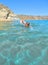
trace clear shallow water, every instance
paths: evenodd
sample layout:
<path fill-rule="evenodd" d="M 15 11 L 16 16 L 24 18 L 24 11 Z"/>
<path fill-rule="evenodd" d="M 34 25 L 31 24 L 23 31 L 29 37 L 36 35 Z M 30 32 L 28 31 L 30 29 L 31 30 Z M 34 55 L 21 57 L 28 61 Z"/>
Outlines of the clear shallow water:
<path fill-rule="evenodd" d="M 25 22 L 30 22 L 30 23 L 33 28 L 26 28 L 22 25 L 18 22 L 20 21 L 8 22 L 0 22 L 0 65 L 48 65 L 48 20 L 37 20 L 39 21 L 35 20 L 28 20 Z"/>

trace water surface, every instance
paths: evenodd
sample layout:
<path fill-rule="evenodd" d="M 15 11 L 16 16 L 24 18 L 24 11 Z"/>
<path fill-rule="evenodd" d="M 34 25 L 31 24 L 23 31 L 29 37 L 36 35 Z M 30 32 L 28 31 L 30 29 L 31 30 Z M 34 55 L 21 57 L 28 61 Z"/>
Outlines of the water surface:
<path fill-rule="evenodd" d="M 23 26 L 23 25 L 18 22 L 20 21 L 6 22 L 0 22 L 0 65 L 48 65 L 48 20 L 28 20 L 25 22 L 29 22 L 33 28 L 27 28 Z"/>

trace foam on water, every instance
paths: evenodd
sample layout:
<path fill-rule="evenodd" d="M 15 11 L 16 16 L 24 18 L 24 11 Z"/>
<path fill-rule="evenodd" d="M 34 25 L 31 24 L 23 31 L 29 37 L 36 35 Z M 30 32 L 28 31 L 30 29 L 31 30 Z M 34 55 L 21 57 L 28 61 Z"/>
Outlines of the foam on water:
<path fill-rule="evenodd" d="M 25 21 L 28 22 L 32 25 L 28 28 L 27 28 L 20 24 L 19 21 L 7 22 L 0 22 L 1 23 L 0 26 L 0 65 L 48 65 L 48 20 L 29 20 Z"/>

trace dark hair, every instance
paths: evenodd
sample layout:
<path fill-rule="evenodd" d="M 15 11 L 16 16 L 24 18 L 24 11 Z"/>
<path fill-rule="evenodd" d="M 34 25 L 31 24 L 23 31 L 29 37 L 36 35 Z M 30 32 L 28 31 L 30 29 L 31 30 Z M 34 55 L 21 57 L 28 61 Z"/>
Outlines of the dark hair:
<path fill-rule="evenodd" d="M 30 24 L 31 23 L 27 23 L 29 27 Z"/>

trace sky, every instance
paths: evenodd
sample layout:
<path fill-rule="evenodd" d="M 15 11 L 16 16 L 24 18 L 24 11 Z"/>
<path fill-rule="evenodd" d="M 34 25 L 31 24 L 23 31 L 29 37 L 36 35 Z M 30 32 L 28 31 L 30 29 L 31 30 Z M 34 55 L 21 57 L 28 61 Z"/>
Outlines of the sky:
<path fill-rule="evenodd" d="M 0 0 L 0 3 L 4 4 L 4 5 L 9 7 L 14 13 L 19 14 L 29 15 L 40 16 L 48 16 L 48 0 Z"/>

